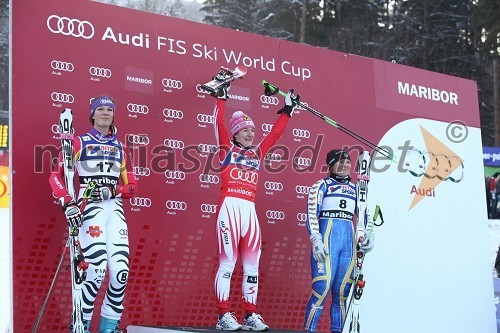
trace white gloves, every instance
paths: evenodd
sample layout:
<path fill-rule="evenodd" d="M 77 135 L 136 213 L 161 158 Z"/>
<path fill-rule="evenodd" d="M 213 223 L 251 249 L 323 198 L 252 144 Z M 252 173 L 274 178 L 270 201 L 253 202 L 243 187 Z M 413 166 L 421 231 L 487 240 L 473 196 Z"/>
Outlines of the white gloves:
<path fill-rule="evenodd" d="M 359 243 L 359 251 L 365 254 L 369 252 L 373 249 L 375 236 L 373 231 L 374 227 L 374 223 L 372 217 L 370 213 L 367 208 L 365 217 L 366 219 L 366 230 L 364 231 Z"/>
<path fill-rule="evenodd" d="M 72 200 L 63 206 L 63 210 L 66 216 L 67 221 L 70 227 L 74 228 L 78 228 L 82 226 L 83 220 L 83 215 L 75 201 Z"/>
<path fill-rule="evenodd" d="M 326 261 L 326 257 L 329 253 L 322 240 L 322 235 L 319 233 L 314 233 L 310 235 L 310 239 L 312 243 L 312 250 L 314 259 L 319 262 L 323 262 Z"/>
<path fill-rule="evenodd" d="M 92 191 L 91 196 L 93 202 L 102 202 L 110 199 L 115 198 L 116 192 L 116 190 L 112 187 L 102 186 L 104 187 L 97 187 Z"/>

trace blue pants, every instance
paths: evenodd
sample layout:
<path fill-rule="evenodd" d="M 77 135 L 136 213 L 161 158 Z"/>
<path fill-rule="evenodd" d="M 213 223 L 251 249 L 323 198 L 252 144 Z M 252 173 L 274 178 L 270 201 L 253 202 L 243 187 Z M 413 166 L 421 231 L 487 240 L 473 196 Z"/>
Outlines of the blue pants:
<path fill-rule="evenodd" d="M 353 223 L 349 221 L 329 218 L 331 219 L 319 219 L 320 232 L 323 237 L 323 241 L 329 252 L 326 262 L 318 262 L 311 256 L 312 292 L 306 307 L 304 326 L 304 330 L 313 332 L 317 330 L 318 323 L 322 312 L 324 303 L 329 293 L 332 292 L 332 304 L 330 309 L 331 327 L 331 332 L 340 332 L 346 315 L 346 303 L 353 280 L 353 271 L 355 260 L 354 253 L 355 253 L 354 230 Z"/>

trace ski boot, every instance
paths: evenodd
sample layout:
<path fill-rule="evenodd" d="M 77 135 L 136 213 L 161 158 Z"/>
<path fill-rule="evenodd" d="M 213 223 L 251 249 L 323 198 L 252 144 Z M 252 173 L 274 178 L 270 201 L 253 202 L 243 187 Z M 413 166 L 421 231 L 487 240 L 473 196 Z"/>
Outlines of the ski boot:
<path fill-rule="evenodd" d="M 118 328 L 120 321 L 118 320 L 109 319 L 101 316 L 98 332 L 101 333 L 122 333 L 123 331 Z"/>
<path fill-rule="evenodd" d="M 84 333 L 91 333 L 89 329 L 90 327 L 91 322 L 92 321 L 88 320 L 83 319 L 84 329 Z M 69 328 L 70 332 L 73 332 L 73 325 L 71 324 L 70 323 Z"/>

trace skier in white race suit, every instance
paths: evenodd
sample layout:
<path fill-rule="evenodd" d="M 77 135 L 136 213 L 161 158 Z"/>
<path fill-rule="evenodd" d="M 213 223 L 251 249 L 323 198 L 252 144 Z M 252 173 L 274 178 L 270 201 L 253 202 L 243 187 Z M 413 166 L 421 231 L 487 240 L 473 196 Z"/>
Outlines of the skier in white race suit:
<path fill-rule="evenodd" d="M 277 112 L 280 114 L 268 135 L 258 145 L 253 145 L 255 134 L 255 125 L 249 116 L 240 111 L 234 113 L 230 121 L 230 136 L 224 123 L 224 114 L 229 84 L 219 89 L 218 94 L 213 94 L 217 99 L 214 112 L 215 124 L 215 133 L 219 150 L 222 183 L 220 198 L 217 211 L 217 219 L 216 230 L 218 241 L 218 247 L 219 265 L 215 280 L 216 304 L 219 311 L 219 319 L 215 329 L 232 331 L 237 330 L 268 331 L 269 327 L 256 311 L 258 290 L 259 262 L 261 254 L 261 230 L 255 208 L 255 200 L 260 167 L 262 162 L 270 148 L 274 145 L 282 134 L 292 114 L 300 96 L 292 97 L 293 89 L 286 95 L 284 108 Z M 242 306 L 245 313 L 245 318 L 241 326 L 229 309 L 230 282 L 239 254 L 242 259 L 243 272 L 242 291 Z M 224 79 L 224 72 L 220 72 L 217 78 Z"/>
<path fill-rule="evenodd" d="M 137 181 L 132 172 L 131 160 L 124 146 L 116 137 L 116 129 L 113 124 L 116 108 L 114 100 L 107 96 L 99 96 L 91 101 L 89 120 L 93 126 L 89 132 L 84 135 L 78 136 L 73 140 L 75 167 L 78 173 L 80 186 L 78 196 L 80 200 L 88 182 L 93 181 L 97 184 L 85 209 L 81 212 L 77 203 L 73 200 L 64 186 L 64 169 L 62 165 L 62 158 L 51 174 L 49 180 L 53 192 L 60 201 L 68 222 L 79 226 L 79 239 L 85 260 L 89 265 L 87 276 L 82 289 L 82 308 L 85 333 L 89 333 L 90 323 L 93 313 L 96 296 L 107 271 L 109 275 L 109 283 L 102 307 L 98 333 L 112 333 L 121 332 L 118 327 L 124 309 L 123 302 L 129 271 L 129 251 L 128 230 L 122 200 L 134 197 L 138 190 Z M 118 185 L 120 179 L 123 185 Z"/>

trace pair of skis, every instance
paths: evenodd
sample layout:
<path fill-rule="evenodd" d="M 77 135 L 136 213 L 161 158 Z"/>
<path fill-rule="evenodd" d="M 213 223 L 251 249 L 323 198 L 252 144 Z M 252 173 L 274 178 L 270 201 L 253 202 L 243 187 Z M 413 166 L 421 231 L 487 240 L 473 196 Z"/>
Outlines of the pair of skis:
<path fill-rule="evenodd" d="M 82 303 L 82 287 L 86 277 L 88 265 L 85 261 L 81 249 L 79 239 L 79 228 L 74 226 L 69 226 L 69 234 L 68 239 L 50 287 L 36 321 L 32 333 L 36 333 L 57 277 L 60 271 L 65 258 L 67 249 L 69 248 L 72 285 L 72 323 L 71 325 L 73 333 L 84 333 L 85 330 L 83 322 Z M 66 189 L 74 201 L 75 197 L 75 190 L 73 180 L 75 172 L 74 165 L 74 153 L 72 141 L 74 137 L 73 134 L 73 117 L 71 109 L 67 108 L 60 114 L 59 130 L 61 141 L 64 174 Z M 95 182 L 90 181 L 83 193 L 79 209 L 83 212 L 92 192 L 96 186 Z"/>

